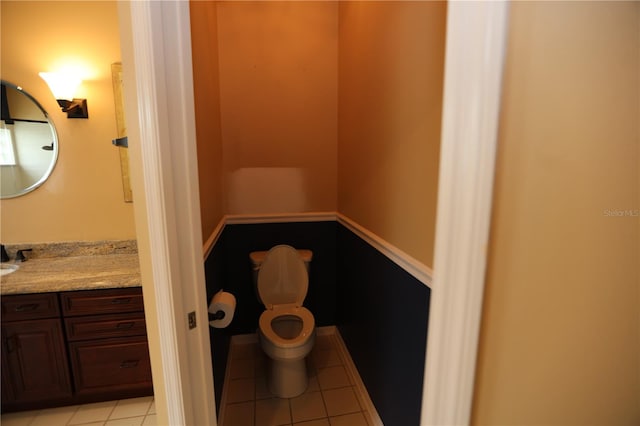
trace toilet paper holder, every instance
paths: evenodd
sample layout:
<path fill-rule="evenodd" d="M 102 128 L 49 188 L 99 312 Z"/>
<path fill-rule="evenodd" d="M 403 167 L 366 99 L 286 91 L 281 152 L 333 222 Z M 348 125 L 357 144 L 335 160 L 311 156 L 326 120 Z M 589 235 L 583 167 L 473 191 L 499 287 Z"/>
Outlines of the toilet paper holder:
<path fill-rule="evenodd" d="M 225 328 L 229 326 L 234 317 L 234 312 L 236 304 L 235 296 L 231 293 L 220 290 L 212 297 L 208 307 L 208 313 L 209 325 L 214 328 Z"/>
<path fill-rule="evenodd" d="M 209 318 L 209 321 L 218 320 L 223 319 L 225 316 L 226 315 L 224 311 L 220 310 L 219 310 L 214 313 L 210 313 L 208 314 Z"/>

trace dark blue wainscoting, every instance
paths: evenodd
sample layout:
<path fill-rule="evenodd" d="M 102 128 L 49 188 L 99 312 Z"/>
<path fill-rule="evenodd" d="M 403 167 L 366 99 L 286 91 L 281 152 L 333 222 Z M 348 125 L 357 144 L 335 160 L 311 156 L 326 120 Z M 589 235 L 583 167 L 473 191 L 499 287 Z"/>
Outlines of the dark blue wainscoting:
<path fill-rule="evenodd" d="M 212 359 L 216 405 L 217 410 L 219 414 L 221 396 L 223 391 L 225 374 L 230 344 L 231 334 L 228 329 L 216 329 L 209 327 L 211 349 L 213 354 Z M 207 303 L 209 302 L 215 293 L 222 289 L 225 281 L 224 248 L 224 235 L 221 235 L 212 249 L 205 262 L 205 272 Z"/>
<path fill-rule="evenodd" d="M 258 301 L 255 294 L 249 257 L 251 251 L 266 250 L 278 244 L 313 250 L 308 293 L 304 304 L 314 315 L 317 326 L 337 325 L 361 377 L 384 424 L 391 426 L 419 425 L 430 296 L 430 289 L 337 221 L 313 222 L 227 225 L 205 263 L 208 301 L 220 289 L 233 293 L 237 300 L 236 312 L 232 323 L 227 329 L 210 329 L 217 405 L 219 408 L 231 335 L 255 333 L 260 315 L 264 308 Z"/>
<path fill-rule="evenodd" d="M 356 367 L 384 424 L 391 426 L 400 425 L 404 426 L 419 425 L 421 406 L 430 295 L 430 289 L 346 228 L 339 224 L 337 265 L 338 285 L 338 327 Z"/>

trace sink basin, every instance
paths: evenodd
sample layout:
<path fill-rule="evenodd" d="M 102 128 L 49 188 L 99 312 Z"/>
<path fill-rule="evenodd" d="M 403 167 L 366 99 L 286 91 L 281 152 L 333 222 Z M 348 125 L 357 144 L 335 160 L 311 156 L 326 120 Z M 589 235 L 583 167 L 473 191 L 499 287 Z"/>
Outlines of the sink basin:
<path fill-rule="evenodd" d="M 1 263 L 0 266 L 0 276 L 3 276 L 14 272 L 18 270 L 20 265 L 8 263 Z"/>

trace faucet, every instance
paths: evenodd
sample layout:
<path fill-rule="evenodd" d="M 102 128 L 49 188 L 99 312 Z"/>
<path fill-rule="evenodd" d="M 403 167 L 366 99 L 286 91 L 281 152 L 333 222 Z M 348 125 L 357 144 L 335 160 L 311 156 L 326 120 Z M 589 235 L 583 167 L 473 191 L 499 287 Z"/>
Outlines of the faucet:
<path fill-rule="evenodd" d="M 2 262 L 6 262 L 10 261 L 10 257 L 9 257 L 4 245 L 2 244 L 0 244 L 0 261 Z"/>
<path fill-rule="evenodd" d="M 18 250 L 16 256 L 15 261 L 18 262 L 23 262 L 29 260 L 25 257 L 24 252 L 31 251 L 33 250 L 30 248 L 28 249 L 24 249 Z"/>

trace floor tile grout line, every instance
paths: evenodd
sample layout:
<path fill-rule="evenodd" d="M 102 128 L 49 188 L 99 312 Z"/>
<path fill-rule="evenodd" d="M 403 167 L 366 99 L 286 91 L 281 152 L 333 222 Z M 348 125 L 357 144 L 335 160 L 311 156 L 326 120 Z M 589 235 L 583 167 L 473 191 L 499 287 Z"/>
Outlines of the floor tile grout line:
<path fill-rule="evenodd" d="M 70 425 L 72 423 L 70 423 L 73 418 L 77 413 L 80 409 L 81 405 L 76 405 L 72 415 L 70 416 L 68 422 L 67 420 L 66 425 Z"/>
<path fill-rule="evenodd" d="M 287 398 L 288 402 L 289 409 L 289 413 L 291 422 L 289 423 L 293 424 L 293 412 L 292 408 L 291 403 L 292 398 Z"/>
<path fill-rule="evenodd" d="M 257 402 L 255 398 L 254 397 L 253 404 L 253 425 L 256 426 L 257 422 Z M 255 374 L 255 371 L 254 372 Z M 254 391 L 255 393 L 255 390 Z"/>
<path fill-rule="evenodd" d="M 152 396 L 152 398 L 149 404 L 149 405 L 145 414 L 145 418 L 149 413 L 150 411 L 152 406 L 154 405 L 155 400 Z"/>
<path fill-rule="evenodd" d="M 111 415 L 115 410 L 116 407 L 121 400 L 117 400 L 116 403 L 116 405 L 115 403 L 107 416 L 107 418 L 105 419 L 103 424 L 107 424 L 106 423 L 109 419 Z"/>
<path fill-rule="evenodd" d="M 252 359 L 253 369 L 253 392 L 252 390 L 253 395 L 254 415 L 254 426 L 256 425 L 257 421 L 257 373 L 257 359 L 254 357 L 250 359 Z M 253 353 L 255 348 L 253 348 L 252 351 Z"/>
<path fill-rule="evenodd" d="M 331 423 L 329 419 L 329 414 L 326 402 L 324 396 L 323 390 L 322 389 L 319 384 L 321 397 L 325 411 L 326 417 L 328 423 Z M 318 381 L 319 383 L 319 380 Z"/>
<path fill-rule="evenodd" d="M 29 426 L 34 423 L 39 414 L 40 414 L 42 410 L 38 410 L 37 412 L 38 413 L 34 415 L 32 419 L 28 422 L 27 426 Z"/>
<path fill-rule="evenodd" d="M 38 414 L 36 414 L 32 419 L 28 421 L 27 426 L 30 426 L 35 420 Z"/>

